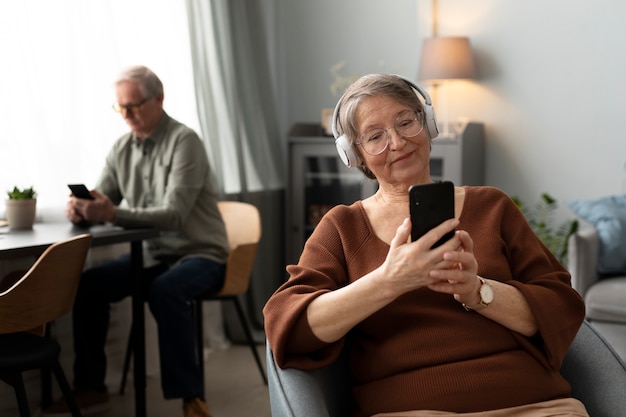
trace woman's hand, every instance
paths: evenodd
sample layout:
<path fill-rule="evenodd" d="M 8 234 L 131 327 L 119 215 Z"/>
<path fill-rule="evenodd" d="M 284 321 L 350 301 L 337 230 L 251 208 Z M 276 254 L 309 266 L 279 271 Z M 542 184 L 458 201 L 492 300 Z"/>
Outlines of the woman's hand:
<path fill-rule="evenodd" d="M 381 273 L 377 276 L 381 281 L 381 287 L 391 291 L 396 297 L 407 292 L 426 286 L 430 287 L 442 279 L 431 275 L 431 271 L 446 270 L 455 267 L 456 261 L 445 259 L 444 254 L 461 250 L 462 242 L 457 234 L 452 238 L 442 245 L 434 249 L 430 249 L 442 236 L 456 228 L 460 222 L 456 219 L 451 219 L 434 228 L 415 242 L 410 242 L 411 222 L 407 217 L 398 228 L 394 237 L 391 242 L 389 252 L 385 261 L 379 269 Z"/>
<path fill-rule="evenodd" d="M 467 305 L 474 305 L 479 303 L 478 290 L 481 283 L 477 276 L 478 264 L 473 252 L 473 242 L 467 231 L 456 231 L 455 235 L 461 243 L 460 249 L 455 251 L 448 251 L 443 254 L 443 259 L 449 263 L 451 267 L 447 269 L 440 269 L 431 271 L 429 275 L 437 281 L 428 287 L 434 291 L 445 293 L 452 294 L 456 300 Z"/>
<path fill-rule="evenodd" d="M 447 269 L 430 270 L 430 276 L 438 281 L 428 286 L 432 290 L 438 292 L 452 294 L 457 302 L 467 305 L 477 305 L 480 301 L 479 289 L 482 284 L 477 274 L 478 264 L 473 252 L 473 241 L 466 231 L 457 231 L 456 234 L 461 243 L 461 249 L 457 251 L 448 251 L 443 254 L 443 259 L 454 266 Z M 495 293 L 494 299 L 487 308 L 481 309 L 479 313 L 510 329 L 527 336 L 533 336 L 538 330 L 536 320 L 524 296 L 513 286 L 494 280 L 488 280 Z"/>

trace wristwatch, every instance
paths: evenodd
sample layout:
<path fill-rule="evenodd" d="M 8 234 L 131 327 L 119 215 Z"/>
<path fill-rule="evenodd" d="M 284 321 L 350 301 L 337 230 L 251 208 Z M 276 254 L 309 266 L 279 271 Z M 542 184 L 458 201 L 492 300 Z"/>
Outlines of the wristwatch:
<path fill-rule="evenodd" d="M 472 310 L 477 311 L 481 310 L 485 308 L 493 301 L 494 297 L 494 292 L 492 286 L 485 281 L 482 277 L 478 277 L 481 282 L 481 285 L 479 289 L 478 293 L 480 297 L 480 301 L 477 305 L 469 306 L 463 303 L 463 307 L 468 311 Z"/>

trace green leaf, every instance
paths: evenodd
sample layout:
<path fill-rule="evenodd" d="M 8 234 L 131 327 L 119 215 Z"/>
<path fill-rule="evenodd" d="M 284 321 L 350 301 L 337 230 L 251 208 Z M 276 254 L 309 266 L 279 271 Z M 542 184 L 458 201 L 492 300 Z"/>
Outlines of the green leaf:
<path fill-rule="evenodd" d="M 553 254 L 561 263 L 565 265 L 567 261 L 568 241 L 570 236 L 578 231 L 578 220 L 568 220 L 558 225 L 553 225 L 552 217 L 558 206 L 557 200 L 547 193 L 540 194 L 540 201 L 535 205 L 534 210 L 528 210 L 518 197 L 511 197 L 526 218 L 530 226 L 541 241 Z"/>
<path fill-rule="evenodd" d="M 20 189 L 16 186 L 14 186 L 13 190 L 7 192 L 9 199 L 19 200 L 28 199 L 34 199 L 36 196 L 36 192 L 32 186 L 28 188 Z"/>

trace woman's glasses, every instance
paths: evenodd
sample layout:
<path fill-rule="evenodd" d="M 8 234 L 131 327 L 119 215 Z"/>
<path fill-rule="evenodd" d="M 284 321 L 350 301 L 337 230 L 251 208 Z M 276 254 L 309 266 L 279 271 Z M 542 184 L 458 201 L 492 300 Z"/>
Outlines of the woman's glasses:
<path fill-rule="evenodd" d="M 379 155 L 387 149 L 389 142 L 389 135 L 388 130 L 394 128 L 398 134 L 405 138 L 415 137 L 421 133 L 423 129 L 423 125 L 417 112 L 408 110 L 399 115 L 396 119 L 394 126 L 386 129 L 379 128 L 369 130 L 361 135 L 357 144 L 362 146 L 364 151 L 372 156 Z"/>

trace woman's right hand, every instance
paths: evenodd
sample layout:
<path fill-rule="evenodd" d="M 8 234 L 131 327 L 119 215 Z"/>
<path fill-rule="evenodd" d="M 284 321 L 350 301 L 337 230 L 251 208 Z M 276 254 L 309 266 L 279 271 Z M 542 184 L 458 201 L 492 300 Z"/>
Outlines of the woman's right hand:
<path fill-rule="evenodd" d="M 434 244 L 445 234 L 455 229 L 460 222 L 456 219 L 451 219 L 442 223 L 414 242 L 410 242 L 411 226 L 411 220 L 407 217 L 397 229 L 385 261 L 381 266 L 378 278 L 384 288 L 394 293 L 396 297 L 413 290 L 432 284 L 437 281 L 430 276 L 430 270 L 454 268 L 453 263 L 444 260 L 443 256 L 444 252 L 461 250 L 461 241 L 456 235 L 439 247 L 431 249 Z"/>

